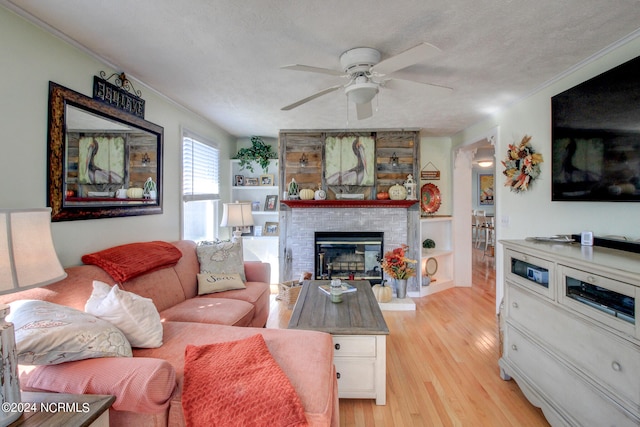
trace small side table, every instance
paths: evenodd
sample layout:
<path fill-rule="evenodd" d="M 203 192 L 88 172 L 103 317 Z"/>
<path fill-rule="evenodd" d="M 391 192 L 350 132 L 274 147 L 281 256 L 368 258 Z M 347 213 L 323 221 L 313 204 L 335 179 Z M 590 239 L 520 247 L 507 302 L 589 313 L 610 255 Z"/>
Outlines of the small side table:
<path fill-rule="evenodd" d="M 109 408 L 116 398 L 109 395 L 81 395 L 57 393 L 33 392 L 22 392 L 22 403 L 25 409 L 21 417 L 8 427 L 33 427 L 37 426 L 56 427 L 109 427 Z"/>

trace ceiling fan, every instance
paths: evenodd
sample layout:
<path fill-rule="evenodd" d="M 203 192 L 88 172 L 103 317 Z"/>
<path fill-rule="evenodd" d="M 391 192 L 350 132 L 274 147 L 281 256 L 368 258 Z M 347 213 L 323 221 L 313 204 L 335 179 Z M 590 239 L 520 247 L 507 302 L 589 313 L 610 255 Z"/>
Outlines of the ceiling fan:
<path fill-rule="evenodd" d="M 452 88 L 414 80 L 394 78 L 390 75 L 409 66 L 422 62 L 440 51 L 437 47 L 425 42 L 396 55 L 382 60 L 379 50 L 367 47 L 359 47 L 348 50 L 341 54 L 340 59 L 342 71 L 305 65 L 294 64 L 281 67 L 285 69 L 326 74 L 347 78 L 349 82 L 327 88 L 284 107 L 280 110 L 287 111 L 327 94 L 343 88 L 349 100 L 356 105 L 357 119 L 361 120 L 372 116 L 373 112 L 371 102 L 381 87 L 386 87 L 394 80 L 411 82 L 420 84 L 428 88 L 436 95 L 441 95 L 451 92 Z"/>

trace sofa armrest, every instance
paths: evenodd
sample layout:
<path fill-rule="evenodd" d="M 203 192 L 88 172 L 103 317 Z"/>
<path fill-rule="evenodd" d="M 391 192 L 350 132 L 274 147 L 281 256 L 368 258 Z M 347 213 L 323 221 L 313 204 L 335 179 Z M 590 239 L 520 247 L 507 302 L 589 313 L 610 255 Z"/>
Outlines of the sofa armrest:
<path fill-rule="evenodd" d="M 155 414 L 166 411 L 177 384 L 175 370 L 171 364 L 162 359 L 136 357 L 132 358 L 95 358 L 54 365 L 31 366 L 19 365 L 19 371 L 21 388 L 26 391 L 42 391 L 77 394 L 95 394 L 112 395 L 116 397 L 113 408 L 120 411 L 128 411 Z"/>
<path fill-rule="evenodd" d="M 270 285 L 271 269 L 271 264 L 259 261 L 244 261 L 244 268 L 247 281 L 256 282 L 262 282 Z"/>

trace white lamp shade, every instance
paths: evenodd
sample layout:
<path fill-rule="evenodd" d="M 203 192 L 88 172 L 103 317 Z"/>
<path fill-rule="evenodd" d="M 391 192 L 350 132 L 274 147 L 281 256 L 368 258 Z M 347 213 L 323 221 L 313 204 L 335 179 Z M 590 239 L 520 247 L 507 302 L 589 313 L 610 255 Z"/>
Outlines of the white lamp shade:
<path fill-rule="evenodd" d="M 241 203 L 238 202 L 234 203 L 223 203 L 223 214 L 220 226 L 241 227 L 254 225 L 251 203 Z"/>
<path fill-rule="evenodd" d="M 60 280 L 66 277 L 66 273 L 60 263 L 54 248 L 50 227 L 51 211 L 49 207 L 39 209 L 0 209 L 0 294 L 11 293 L 26 288 L 46 285 Z"/>

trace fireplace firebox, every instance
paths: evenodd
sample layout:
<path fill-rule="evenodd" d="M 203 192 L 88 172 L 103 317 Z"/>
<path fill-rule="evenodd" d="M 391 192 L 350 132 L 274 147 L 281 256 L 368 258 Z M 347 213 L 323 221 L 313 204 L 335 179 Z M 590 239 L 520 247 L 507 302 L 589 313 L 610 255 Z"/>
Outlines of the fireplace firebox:
<path fill-rule="evenodd" d="M 382 270 L 380 264 L 382 257 L 384 232 L 315 232 L 315 279 L 322 279 L 338 278 L 346 280 L 368 280 L 372 285 L 382 283 Z"/>

